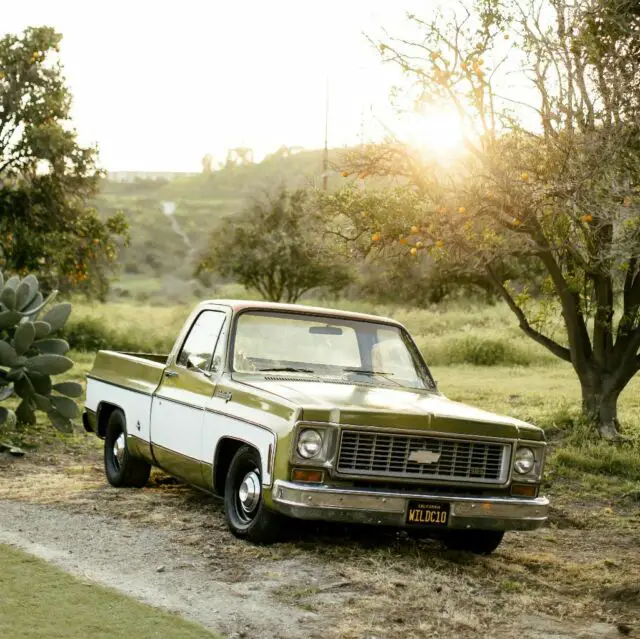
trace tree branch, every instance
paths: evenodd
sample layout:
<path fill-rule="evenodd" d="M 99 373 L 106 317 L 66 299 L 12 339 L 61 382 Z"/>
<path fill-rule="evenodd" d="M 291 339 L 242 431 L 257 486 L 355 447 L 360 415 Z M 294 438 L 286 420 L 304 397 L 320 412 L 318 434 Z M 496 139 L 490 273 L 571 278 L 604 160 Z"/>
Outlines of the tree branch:
<path fill-rule="evenodd" d="M 502 282 L 495 275 L 489 266 L 485 267 L 491 281 L 494 285 L 498 292 L 518 319 L 521 330 L 532 339 L 546 348 L 556 356 L 565 361 L 571 362 L 571 354 L 569 350 L 533 328 L 527 319 L 523 311 L 517 304 Z"/>

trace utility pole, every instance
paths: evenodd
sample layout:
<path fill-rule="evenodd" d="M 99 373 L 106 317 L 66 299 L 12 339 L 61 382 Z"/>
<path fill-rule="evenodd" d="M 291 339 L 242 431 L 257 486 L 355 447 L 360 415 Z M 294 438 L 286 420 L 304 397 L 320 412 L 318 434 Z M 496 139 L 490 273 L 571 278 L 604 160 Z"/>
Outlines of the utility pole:
<path fill-rule="evenodd" d="M 323 188 L 326 192 L 328 188 L 328 170 L 329 166 L 328 137 L 328 124 L 329 102 L 329 81 L 327 75 L 325 90 L 325 138 L 324 143 L 323 166 Z"/>

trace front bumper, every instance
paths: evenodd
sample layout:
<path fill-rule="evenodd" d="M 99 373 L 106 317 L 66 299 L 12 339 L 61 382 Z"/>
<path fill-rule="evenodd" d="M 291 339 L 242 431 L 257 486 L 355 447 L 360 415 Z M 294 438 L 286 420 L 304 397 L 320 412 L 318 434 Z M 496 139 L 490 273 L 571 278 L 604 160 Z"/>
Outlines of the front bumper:
<path fill-rule="evenodd" d="M 276 510 L 293 518 L 404 527 L 406 526 L 406 512 L 409 499 L 450 504 L 448 528 L 465 529 L 510 530 L 531 530 L 541 527 L 547 519 L 549 500 L 544 497 L 529 499 L 509 497 L 478 497 L 421 493 L 415 493 L 339 488 L 277 480 L 274 484 L 271 493 L 272 501 Z"/>

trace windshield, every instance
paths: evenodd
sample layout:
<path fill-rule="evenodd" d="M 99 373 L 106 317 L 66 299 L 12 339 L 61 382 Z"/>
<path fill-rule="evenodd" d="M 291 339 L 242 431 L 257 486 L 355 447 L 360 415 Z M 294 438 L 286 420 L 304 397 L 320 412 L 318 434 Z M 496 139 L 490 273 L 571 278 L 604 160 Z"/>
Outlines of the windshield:
<path fill-rule="evenodd" d="M 302 377 L 322 377 L 328 380 L 388 386 L 398 386 L 419 389 L 434 389 L 434 384 L 415 353 L 413 345 L 403 331 L 391 325 L 329 317 L 273 312 L 243 312 L 237 320 L 232 361 L 234 370 L 240 372 L 278 372 L 299 373 Z"/>

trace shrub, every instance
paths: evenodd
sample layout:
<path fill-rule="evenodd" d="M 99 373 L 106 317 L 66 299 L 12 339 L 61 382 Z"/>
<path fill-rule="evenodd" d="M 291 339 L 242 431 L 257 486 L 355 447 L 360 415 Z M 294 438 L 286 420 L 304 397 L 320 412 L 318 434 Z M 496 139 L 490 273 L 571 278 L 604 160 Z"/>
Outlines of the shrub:
<path fill-rule="evenodd" d="M 130 352 L 169 352 L 176 335 L 168 330 L 165 336 L 160 337 L 154 333 L 146 333 L 142 327 L 133 330 L 127 327 L 113 328 L 106 324 L 104 318 L 87 316 L 71 323 L 65 328 L 63 335 L 68 341 L 72 349 L 82 351 L 112 350 Z"/>
<path fill-rule="evenodd" d="M 436 341 L 432 342 L 427 339 L 420 340 L 420 345 L 430 365 L 456 365 L 465 364 L 479 366 L 527 366 L 546 362 L 549 358 L 544 356 L 505 338 L 489 337 L 467 334 L 460 337 L 452 337 L 443 341 Z"/>
<path fill-rule="evenodd" d="M 23 279 L 13 275 L 6 282 L 0 272 L 0 401 L 5 401 L 15 394 L 21 399 L 14 413 L 7 408 L 0 406 L 0 425 L 15 418 L 20 422 L 32 424 L 36 421 L 35 411 L 46 412 L 54 427 L 66 432 L 72 430 L 71 420 L 78 415 L 78 407 L 71 398 L 81 396 L 82 387 L 75 382 L 52 383 L 51 377 L 69 370 L 73 365 L 73 361 L 65 356 L 70 346 L 64 339 L 50 337 L 65 324 L 71 311 L 71 305 L 67 303 L 58 304 L 52 307 L 40 318 L 41 313 L 55 297 L 55 292 L 44 301 L 36 276 L 29 275 Z"/>

